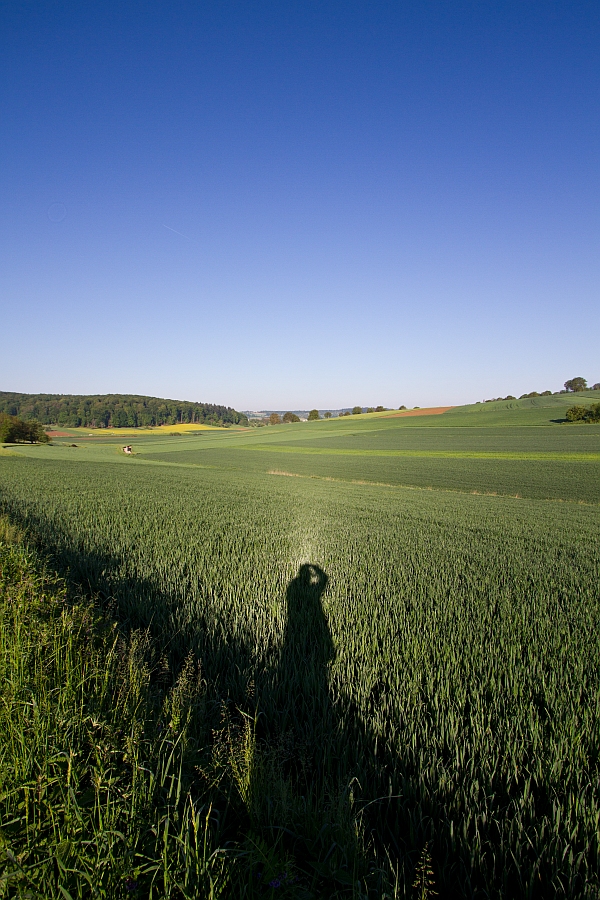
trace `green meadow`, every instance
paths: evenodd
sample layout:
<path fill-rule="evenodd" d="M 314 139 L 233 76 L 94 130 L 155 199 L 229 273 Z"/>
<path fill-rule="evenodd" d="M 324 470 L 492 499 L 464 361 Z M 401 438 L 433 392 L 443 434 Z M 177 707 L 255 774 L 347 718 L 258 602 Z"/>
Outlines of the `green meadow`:
<path fill-rule="evenodd" d="M 298 897 L 597 898 L 600 894 L 600 425 L 564 423 L 572 397 L 558 396 L 459 407 L 438 415 L 394 417 L 387 413 L 269 427 L 177 435 L 101 436 L 74 429 L 45 446 L 15 446 L 0 452 L 0 502 L 6 519 L 0 537 L 3 683 L 1 816 L 3 852 L 0 897 Z M 600 392 L 586 392 L 577 402 L 598 402 Z"/>

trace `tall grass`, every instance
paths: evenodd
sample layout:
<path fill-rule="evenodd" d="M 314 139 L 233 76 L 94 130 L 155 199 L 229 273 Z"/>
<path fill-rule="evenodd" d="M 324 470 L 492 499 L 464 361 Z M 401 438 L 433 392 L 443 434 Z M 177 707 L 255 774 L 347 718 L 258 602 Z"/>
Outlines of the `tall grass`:
<path fill-rule="evenodd" d="M 190 659 L 174 681 L 166 670 L 156 679 L 157 666 L 148 635 L 138 632 L 125 641 L 114 627 L 86 601 L 72 603 L 62 582 L 45 572 L 34 552 L 15 542 L 15 529 L 0 522 L 0 665 L 2 684 L 0 715 L 2 847 L 3 855 L 0 895 L 30 897 L 222 897 L 227 884 L 226 856 L 215 848 L 219 825 L 209 806 L 195 799 L 188 761 L 202 728 L 202 684 Z"/>

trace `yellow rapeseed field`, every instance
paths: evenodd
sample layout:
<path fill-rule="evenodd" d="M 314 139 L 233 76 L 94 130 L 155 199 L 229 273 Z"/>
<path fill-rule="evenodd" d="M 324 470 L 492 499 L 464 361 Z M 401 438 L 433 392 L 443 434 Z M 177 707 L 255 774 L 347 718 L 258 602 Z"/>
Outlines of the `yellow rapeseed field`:
<path fill-rule="evenodd" d="M 132 436 L 144 434 L 158 434 L 183 433 L 210 430 L 222 430 L 221 426 L 214 426 L 197 423 L 183 423 L 185 424 L 167 425 L 150 427 L 126 428 L 79 428 L 67 429 L 74 433 L 123 436 Z"/>

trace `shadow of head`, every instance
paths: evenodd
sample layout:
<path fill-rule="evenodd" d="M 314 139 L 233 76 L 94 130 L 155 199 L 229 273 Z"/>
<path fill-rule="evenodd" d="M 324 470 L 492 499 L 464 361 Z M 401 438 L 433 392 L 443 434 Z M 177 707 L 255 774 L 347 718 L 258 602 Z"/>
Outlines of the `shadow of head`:
<path fill-rule="evenodd" d="M 290 588 L 293 585 L 297 590 L 305 592 L 308 595 L 316 595 L 320 596 L 326 588 L 328 581 L 328 575 L 319 567 L 312 564 L 303 564 L 300 568 L 296 577 L 290 584 Z"/>

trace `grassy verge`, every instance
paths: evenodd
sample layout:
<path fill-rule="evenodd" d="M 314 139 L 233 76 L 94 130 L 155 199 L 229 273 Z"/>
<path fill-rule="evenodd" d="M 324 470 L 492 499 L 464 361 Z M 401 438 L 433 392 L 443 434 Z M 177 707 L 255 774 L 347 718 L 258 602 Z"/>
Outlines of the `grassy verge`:
<path fill-rule="evenodd" d="M 228 863 L 223 852 L 215 849 L 219 825 L 210 807 L 194 799 L 191 756 L 196 748 L 190 732 L 197 732 L 202 710 L 202 685 L 195 662 L 190 658 L 175 680 L 169 671 L 161 671 L 146 634 L 138 632 L 125 641 L 114 625 L 83 600 L 74 602 L 59 579 L 45 571 L 41 560 L 25 544 L 22 535 L 5 520 L 0 520 L 0 662 L 3 700 L 0 709 L 0 784 L 1 844 L 4 858 L 0 881 L 0 895 L 29 897 L 220 897 L 228 881 Z"/>

